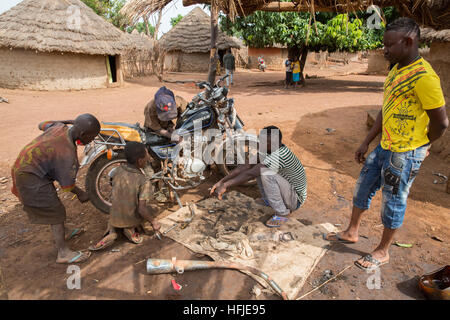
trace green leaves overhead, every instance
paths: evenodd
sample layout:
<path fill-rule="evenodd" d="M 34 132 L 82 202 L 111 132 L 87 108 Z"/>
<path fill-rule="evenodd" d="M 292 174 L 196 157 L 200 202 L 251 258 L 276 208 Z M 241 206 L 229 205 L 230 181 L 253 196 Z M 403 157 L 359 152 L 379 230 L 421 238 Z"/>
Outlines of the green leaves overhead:
<path fill-rule="evenodd" d="M 319 13 L 315 14 L 316 24 L 309 13 L 301 12 L 281 12 L 283 13 L 257 11 L 251 15 L 244 17 L 237 17 L 233 23 L 227 17 L 222 16 L 220 21 L 221 29 L 230 35 L 234 35 L 243 39 L 247 45 L 254 47 L 269 47 L 278 44 L 284 45 L 288 47 L 301 47 L 305 45 L 316 51 L 322 50 L 335 51 L 353 51 L 377 48 L 382 46 L 382 39 L 384 31 L 384 23 L 381 30 L 367 29 L 363 20 L 347 14 Z M 361 17 L 365 16 L 362 12 Z"/>

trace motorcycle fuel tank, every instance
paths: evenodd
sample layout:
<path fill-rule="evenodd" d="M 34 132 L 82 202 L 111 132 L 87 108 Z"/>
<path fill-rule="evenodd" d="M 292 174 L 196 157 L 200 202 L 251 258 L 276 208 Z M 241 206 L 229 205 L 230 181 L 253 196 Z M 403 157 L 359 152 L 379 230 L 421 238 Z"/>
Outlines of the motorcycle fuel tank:
<path fill-rule="evenodd" d="M 194 131 L 194 129 L 201 129 L 206 128 L 212 125 L 214 121 L 214 114 L 213 110 L 209 107 L 204 107 L 199 109 L 189 111 L 180 121 L 180 122 L 177 126 L 176 130 L 179 135 L 184 135 Z"/>

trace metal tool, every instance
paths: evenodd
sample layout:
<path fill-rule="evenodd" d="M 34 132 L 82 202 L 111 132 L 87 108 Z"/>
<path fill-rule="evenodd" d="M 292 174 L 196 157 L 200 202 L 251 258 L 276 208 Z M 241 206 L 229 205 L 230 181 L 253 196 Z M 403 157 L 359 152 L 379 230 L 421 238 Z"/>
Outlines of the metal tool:
<path fill-rule="evenodd" d="M 201 270 L 217 268 L 222 269 L 233 269 L 241 271 L 248 271 L 260 277 L 266 281 L 274 291 L 278 293 L 284 300 L 288 300 L 286 293 L 278 286 L 278 284 L 265 273 L 255 268 L 236 263 L 232 263 L 223 261 L 207 261 L 185 260 L 177 260 L 174 256 L 171 260 L 167 259 L 148 259 L 146 267 L 148 274 L 158 274 L 171 273 L 175 272 L 179 274 L 185 273 L 183 271 Z"/>
<path fill-rule="evenodd" d="M 162 233 L 162 235 L 164 235 L 171 231 L 173 229 L 178 225 L 178 223 L 174 223 L 171 227 Z"/>

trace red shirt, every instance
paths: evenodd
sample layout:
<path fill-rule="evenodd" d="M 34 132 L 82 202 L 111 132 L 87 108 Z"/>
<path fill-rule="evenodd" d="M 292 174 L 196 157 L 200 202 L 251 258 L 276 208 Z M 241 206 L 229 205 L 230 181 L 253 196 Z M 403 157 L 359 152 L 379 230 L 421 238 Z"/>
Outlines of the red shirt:
<path fill-rule="evenodd" d="M 41 178 L 45 178 L 51 181 L 58 181 L 61 187 L 65 191 L 70 191 L 75 187 L 76 175 L 79 168 L 76 145 L 71 140 L 68 133 L 69 128 L 61 122 L 44 122 L 39 125 L 39 129 L 45 132 L 39 136 L 23 148 L 15 162 L 12 169 L 13 184 L 12 193 L 18 196 L 15 181 L 15 175 L 21 172 L 31 173 Z"/>

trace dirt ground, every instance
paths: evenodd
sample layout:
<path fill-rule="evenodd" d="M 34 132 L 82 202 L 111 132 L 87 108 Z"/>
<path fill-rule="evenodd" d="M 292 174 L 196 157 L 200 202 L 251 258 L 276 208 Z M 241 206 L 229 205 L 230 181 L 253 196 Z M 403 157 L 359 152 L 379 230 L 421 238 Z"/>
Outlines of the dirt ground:
<path fill-rule="evenodd" d="M 168 239 L 158 240 L 149 235 L 140 246 L 122 240 L 104 252 L 94 253 L 88 262 L 81 264 L 82 288 L 78 290 L 67 290 L 67 266 L 55 264 L 56 255 L 49 227 L 29 224 L 21 207 L 10 192 L 11 183 L 9 170 L 21 148 L 39 133 L 37 123 L 51 119 L 66 120 L 84 112 L 94 113 L 101 121 L 143 122 L 143 108 L 161 85 L 154 77 L 130 80 L 121 88 L 66 92 L 41 92 L 14 90 L 0 90 L 0 95 L 10 100 L 9 104 L 1 103 L 2 116 L 0 130 L 0 264 L 9 299 L 277 299 L 278 297 L 264 293 L 257 298 L 250 293 L 256 283 L 249 277 L 236 271 L 226 270 L 212 270 L 188 272 L 182 275 L 145 275 L 145 258 L 208 259 L 195 255 L 182 246 Z M 236 101 L 237 110 L 247 129 L 257 130 L 268 125 L 276 125 L 282 129 L 285 144 L 295 152 L 304 165 L 308 179 L 308 201 L 292 216 L 305 224 L 332 223 L 344 229 L 350 216 L 353 189 L 361 167 L 353 161 L 353 154 L 367 132 L 366 121 L 367 111 L 381 108 L 383 76 L 363 75 L 366 65 L 359 63 L 352 63 L 346 66 L 331 65 L 328 69 L 309 68 L 307 86 L 296 91 L 283 89 L 284 73 L 240 70 L 235 74 L 235 83 L 230 94 Z M 450 262 L 449 233 L 450 197 L 445 191 L 445 184 L 434 184 L 435 172 L 445 173 L 449 167 L 433 153 L 425 161 L 411 190 L 405 222 L 394 238 L 397 242 L 413 244 L 412 249 L 392 246 L 390 263 L 381 268 L 381 288 L 375 289 L 366 283 L 372 275 L 353 267 L 345 271 L 342 276 L 309 295 L 304 299 L 424 299 L 417 287 L 417 277 Z M 319 283 L 325 271 L 330 270 L 335 274 L 377 246 L 382 232 L 380 217 L 380 194 L 376 195 L 370 210 L 363 219 L 359 243 L 352 245 L 334 244 L 321 260 L 300 293 L 306 293 Z M 81 204 L 67 195 L 62 195 L 68 213 L 67 226 L 83 226 L 87 232 L 71 241 L 71 247 L 79 250 L 100 239 L 107 222 L 107 216 L 101 213 L 90 204 Z M 182 194 L 182 201 L 197 201 L 208 195 L 207 189 L 220 177 L 214 172 L 211 177 L 198 188 Z M 194 84 L 170 83 L 163 84 L 188 100 L 198 92 Z M 170 80 L 201 80 L 207 77 L 203 74 L 166 74 Z M 259 196 L 256 187 L 243 187 L 238 190 L 252 197 Z M 175 291 L 171 285 L 172 278 L 184 287 L 181 291 Z M 79 185 L 84 186 L 85 168 L 79 173 Z M 176 206 L 166 206 L 162 209 L 177 210 Z M 444 241 L 432 240 L 434 236 Z M 1 177 L 8 177 L 4 184 Z"/>

